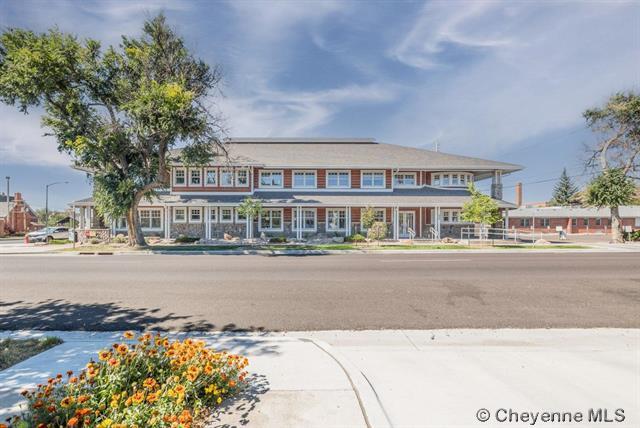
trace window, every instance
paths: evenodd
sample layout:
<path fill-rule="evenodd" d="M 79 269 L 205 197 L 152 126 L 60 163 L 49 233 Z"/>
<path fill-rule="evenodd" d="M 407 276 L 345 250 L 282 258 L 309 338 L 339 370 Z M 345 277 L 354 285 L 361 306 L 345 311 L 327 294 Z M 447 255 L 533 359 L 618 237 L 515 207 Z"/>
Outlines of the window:
<path fill-rule="evenodd" d="M 446 211 L 442 211 L 442 221 L 445 222 L 449 222 L 450 220 L 450 216 L 449 211 L 445 210 Z"/>
<path fill-rule="evenodd" d="M 572 221 L 571 219 L 572 226 L 577 226 L 577 218 L 572 218 Z"/>
<path fill-rule="evenodd" d="M 443 175 L 442 184 L 444 186 L 448 186 L 450 185 L 449 176 L 450 178 L 449 174 L 445 174 Z"/>
<path fill-rule="evenodd" d="M 140 224 L 142 229 L 161 229 L 161 209 L 140 209 L 139 212 L 139 218 Z"/>
<path fill-rule="evenodd" d="M 234 174 L 233 170 L 227 169 L 222 169 L 220 173 L 220 178 L 221 186 L 226 187 L 233 187 L 234 185 Z"/>
<path fill-rule="evenodd" d="M 201 185 L 201 171 L 198 169 L 193 169 L 195 170 L 190 170 L 190 185 L 197 186 Z"/>
<path fill-rule="evenodd" d="M 583 218 L 583 225 L 585 226 L 589 226 L 589 219 L 587 218 Z"/>
<path fill-rule="evenodd" d="M 327 231 L 340 231 L 346 229 L 346 210 L 342 209 L 327 209 L 327 226 L 326 224 Z"/>
<path fill-rule="evenodd" d="M 173 209 L 174 215 L 174 222 L 179 223 L 187 222 L 186 221 L 186 208 L 175 208 Z"/>
<path fill-rule="evenodd" d="M 327 179 L 326 188 L 350 188 L 351 186 L 350 171 L 327 171 Z"/>
<path fill-rule="evenodd" d="M 116 229 L 120 230 L 127 229 L 127 224 L 126 217 L 121 217 L 116 220 L 116 226 L 115 224 Z"/>
<path fill-rule="evenodd" d="M 246 223 L 247 219 L 246 215 L 242 214 L 236 209 L 235 211 L 236 213 L 236 223 Z"/>
<path fill-rule="evenodd" d="M 520 221 L 520 226 L 523 227 L 530 227 L 531 223 L 531 219 L 529 218 L 521 218 Z"/>
<path fill-rule="evenodd" d="M 549 218 L 542 218 L 540 219 L 541 223 L 541 226 L 544 227 L 548 227 L 550 226 L 550 222 Z"/>
<path fill-rule="evenodd" d="M 457 223 L 461 222 L 461 210 L 457 209 L 453 210 L 442 210 L 441 213 L 441 221 L 444 223 Z"/>
<path fill-rule="evenodd" d="M 236 171 L 236 186 L 239 187 L 248 187 L 249 185 L 249 177 L 248 170 L 244 169 L 241 169 Z"/>
<path fill-rule="evenodd" d="M 473 182 L 473 175 L 469 173 L 448 174 L 442 173 L 436 173 L 432 175 L 432 186 L 465 186 L 469 183 Z"/>
<path fill-rule="evenodd" d="M 281 188 L 283 185 L 282 171 L 260 171 L 260 187 L 268 187 Z"/>
<path fill-rule="evenodd" d="M 217 184 L 217 170 L 215 169 L 206 169 L 205 172 L 205 182 L 207 186 L 216 186 Z"/>
<path fill-rule="evenodd" d="M 221 208 L 220 209 L 220 222 L 223 223 L 233 223 L 233 208 L 223 207 Z"/>
<path fill-rule="evenodd" d="M 214 207 L 213 207 L 211 208 L 210 209 L 210 214 L 209 221 L 212 223 L 216 223 L 218 219 L 218 208 Z"/>
<path fill-rule="evenodd" d="M 455 222 L 455 223 L 459 222 L 459 211 L 454 210 L 454 211 L 451 212 L 451 222 Z"/>
<path fill-rule="evenodd" d="M 453 186 L 457 186 L 459 185 L 458 174 L 453 174 L 451 177 L 451 185 Z"/>
<path fill-rule="evenodd" d="M 294 171 L 293 182 L 293 187 L 298 188 L 316 188 L 316 171 Z"/>
<path fill-rule="evenodd" d="M 602 224 L 602 219 L 600 218 L 596 218 L 595 221 L 595 225 L 597 226 L 601 226 Z"/>
<path fill-rule="evenodd" d="M 175 169 L 174 176 L 174 183 L 176 186 L 185 185 L 186 183 L 185 169 L 183 168 L 179 168 L 181 169 Z"/>
<path fill-rule="evenodd" d="M 394 185 L 398 187 L 412 187 L 416 186 L 417 181 L 416 180 L 416 173 L 400 173 L 395 175 L 395 180 Z"/>
<path fill-rule="evenodd" d="M 636 217 L 635 220 L 635 227 L 640 227 L 640 217 Z"/>
<path fill-rule="evenodd" d="M 433 176 L 432 185 L 436 186 L 440 186 L 441 184 L 440 178 L 440 174 L 434 174 Z"/>
<path fill-rule="evenodd" d="M 190 208 L 190 212 L 189 221 L 192 223 L 197 223 L 201 222 L 202 218 L 202 212 L 201 208 Z"/>
<path fill-rule="evenodd" d="M 465 174 L 460 174 L 460 184 L 461 186 L 465 186 L 466 184 L 466 179 L 467 175 Z"/>
<path fill-rule="evenodd" d="M 302 219 L 302 230 L 309 230 L 316 231 L 316 209 L 300 209 L 300 215 Z M 294 208 L 292 212 L 293 220 L 293 230 L 298 230 L 298 210 Z"/>
<path fill-rule="evenodd" d="M 361 187 L 366 188 L 385 188 L 385 171 L 371 171 L 369 172 L 362 172 Z"/>
<path fill-rule="evenodd" d="M 261 214 L 259 224 L 259 229 L 267 231 L 283 231 L 282 216 L 282 209 L 264 209 Z"/>

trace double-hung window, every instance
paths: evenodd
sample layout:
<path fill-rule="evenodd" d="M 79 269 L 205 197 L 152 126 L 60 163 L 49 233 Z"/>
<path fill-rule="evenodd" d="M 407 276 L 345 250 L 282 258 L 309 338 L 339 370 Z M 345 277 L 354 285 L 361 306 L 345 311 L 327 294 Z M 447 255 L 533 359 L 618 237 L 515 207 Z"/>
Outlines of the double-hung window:
<path fill-rule="evenodd" d="M 216 186 L 217 184 L 217 170 L 212 168 L 209 168 L 205 169 L 205 184 L 208 186 Z"/>
<path fill-rule="evenodd" d="M 440 186 L 441 184 L 441 178 L 440 174 L 434 174 L 433 176 L 432 185 L 435 186 Z"/>
<path fill-rule="evenodd" d="M 326 181 L 327 179 L 326 186 L 328 188 L 350 188 L 351 184 L 350 171 L 328 171 L 326 175 Z"/>
<path fill-rule="evenodd" d="M 399 173 L 395 175 L 395 181 L 394 185 L 398 187 L 412 187 L 416 186 L 416 173 Z"/>
<path fill-rule="evenodd" d="M 259 229 L 266 231 L 283 231 L 282 213 L 282 209 L 264 209 L 261 214 L 259 224 Z"/>
<path fill-rule="evenodd" d="M 342 231 L 346 229 L 346 209 L 327 209 L 327 223 L 326 225 L 327 231 Z"/>
<path fill-rule="evenodd" d="M 282 171 L 260 171 L 260 187 L 267 188 L 271 187 L 272 188 L 279 188 L 283 187 L 283 178 Z"/>
<path fill-rule="evenodd" d="M 385 171 L 362 171 L 361 186 L 363 188 L 385 188 Z"/>
<path fill-rule="evenodd" d="M 240 169 L 236 171 L 236 186 L 239 187 L 248 187 L 249 185 L 249 177 L 248 170 L 244 169 Z"/>
<path fill-rule="evenodd" d="M 600 218 L 596 218 L 595 221 L 595 225 L 597 226 L 601 226 L 602 224 L 602 219 Z"/>
<path fill-rule="evenodd" d="M 246 215 L 243 214 L 239 212 L 239 211 L 236 207 L 235 211 L 236 215 L 236 223 L 237 223 L 241 224 L 246 223 L 247 219 Z"/>
<path fill-rule="evenodd" d="M 589 226 L 589 218 L 583 218 L 583 225 L 585 226 Z"/>
<path fill-rule="evenodd" d="M 233 187 L 234 185 L 234 174 L 233 170 L 229 169 L 223 169 L 220 173 L 220 178 L 221 186 L 226 187 Z"/>
<path fill-rule="evenodd" d="M 233 208 L 227 207 L 221 207 L 220 210 L 220 223 L 233 223 Z"/>
<path fill-rule="evenodd" d="M 189 184 L 192 186 L 200 186 L 201 184 L 201 170 L 199 169 L 193 169 L 191 170 L 190 171 L 190 179 Z"/>
<path fill-rule="evenodd" d="M 293 178 L 293 188 L 316 188 L 316 171 L 294 171 Z"/>
<path fill-rule="evenodd" d="M 316 231 L 316 210 L 307 208 L 305 209 L 301 209 L 300 212 L 294 208 L 292 213 L 293 219 L 293 226 L 294 230 L 298 230 L 299 226 L 298 225 L 299 214 L 300 215 L 302 227 L 302 230 L 309 230 Z"/>
<path fill-rule="evenodd" d="M 442 210 L 442 221 L 445 222 L 450 222 L 451 218 L 450 217 L 450 212 L 448 210 L 444 210 L 443 212 Z"/>
<path fill-rule="evenodd" d="M 469 173 L 458 173 L 454 174 L 444 173 L 436 173 L 432 175 L 432 186 L 465 186 L 469 183 L 473 182 L 473 175 Z"/>
<path fill-rule="evenodd" d="M 577 218 L 572 218 L 571 222 L 572 224 L 572 226 L 576 226 L 577 228 L 578 223 Z"/>
<path fill-rule="evenodd" d="M 189 213 L 189 222 L 192 223 L 200 223 L 202 220 L 202 209 L 200 208 L 190 208 Z"/>
<path fill-rule="evenodd" d="M 520 226 L 523 227 L 530 227 L 531 223 L 531 219 L 529 218 L 521 218 L 520 221 Z"/>
<path fill-rule="evenodd" d="M 141 228 L 146 229 L 161 229 L 161 209 L 143 209 L 139 211 L 139 219 Z"/>
<path fill-rule="evenodd" d="M 548 227 L 550 226 L 550 222 L 549 218 L 541 218 L 541 226 L 544 227 Z"/>
<path fill-rule="evenodd" d="M 186 173 L 184 168 L 179 168 L 174 170 L 174 184 L 177 186 L 184 186 L 186 183 Z"/>
<path fill-rule="evenodd" d="M 173 209 L 174 218 L 174 222 L 178 223 L 182 223 L 186 222 L 186 208 L 177 208 L 177 207 Z"/>
<path fill-rule="evenodd" d="M 209 221 L 212 223 L 216 223 L 218 220 L 218 208 L 216 207 L 211 207 L 210 210 L 210 214 Z"/>

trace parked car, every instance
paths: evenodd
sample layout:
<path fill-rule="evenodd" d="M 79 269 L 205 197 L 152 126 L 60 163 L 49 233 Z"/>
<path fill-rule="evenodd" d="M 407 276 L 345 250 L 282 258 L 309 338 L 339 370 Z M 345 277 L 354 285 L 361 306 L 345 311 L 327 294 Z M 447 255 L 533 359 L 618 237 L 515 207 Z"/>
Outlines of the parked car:
<path fill-rule="evenodd" d="M 69 229 L 66 227 L 48 227 L 37 231 L 31 232 L 26 235 L 27 242 L 45 242 L 49 243 L 55 239 L 62 239 L 67 240 L 69 237 Z"/>

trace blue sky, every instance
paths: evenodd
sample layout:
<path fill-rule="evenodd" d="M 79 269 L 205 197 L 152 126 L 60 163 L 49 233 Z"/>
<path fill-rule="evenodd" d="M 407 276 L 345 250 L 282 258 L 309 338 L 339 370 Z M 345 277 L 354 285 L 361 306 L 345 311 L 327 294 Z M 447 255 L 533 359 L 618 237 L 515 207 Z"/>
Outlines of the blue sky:
<path fill-rule="evenodd" d="M 564 166 L 580 182 L 584 181 L 584 145 L 593 143 L 595 137 L 583 127 L 582 110 L 601 104 L 615 91 L 640 88 L 640 3 L 620 1 L 587 2 L 479 1 L 415 2 L 189 1 L 0 1 L 0 28 L 22 27 L 41 32 L 56 24 L 61 30 L 101 40 L 105 44 L 117 44 L 122 34 L 137 35 L 144 20 L 162 10 L 198 56 L 211 63 L 221 63 L 225 74 L 223 96 L 216 100 L 217 107 L 225 117 L 230 137 L 374 137 L 383 142 L 429 148 L 437 141 L 442 151 L 518 163 L 527 169 L 505 179 L 505 198 L 511 200 L 513 183 L 524 181 L 525 201 L 547 200 L 554 183 L 546 180 L 557 177 Z M 42 136 L 37 111 L 27 117 L 9 106 L 0 105 L 0 178 L 12 175 L 12 189 L 22 191 L 34 208 L 44 206 L 44 183 L 63 180 L 71 183 L 53 188 L 51 205 L 61 209 L 70 200 L 90 195 L 90 186 L 84 174 L 69 169 L 70 160 L 57 152 L 53 140 Z M 488 189 L 488 182 L 478 187 Z"/>

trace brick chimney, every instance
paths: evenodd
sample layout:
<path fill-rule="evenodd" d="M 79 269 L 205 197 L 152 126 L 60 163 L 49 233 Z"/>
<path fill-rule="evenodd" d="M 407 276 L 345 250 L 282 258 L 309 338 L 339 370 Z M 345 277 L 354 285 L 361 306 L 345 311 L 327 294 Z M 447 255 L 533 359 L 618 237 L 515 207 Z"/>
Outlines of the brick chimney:
<path fill-rule="evenodd" d="M 22 197 L 20 192 L 15 192 L 14 197 L 14 202 L 16 202 L 17 203 L 22 201 Z"/>
<path fill-rule="evenodd" d="M 522 206 L 522 195 L 523 197 L 522 190 L 522 182 L 517 182 L 515 188 L 515 203 L 518 207 Z"/>

